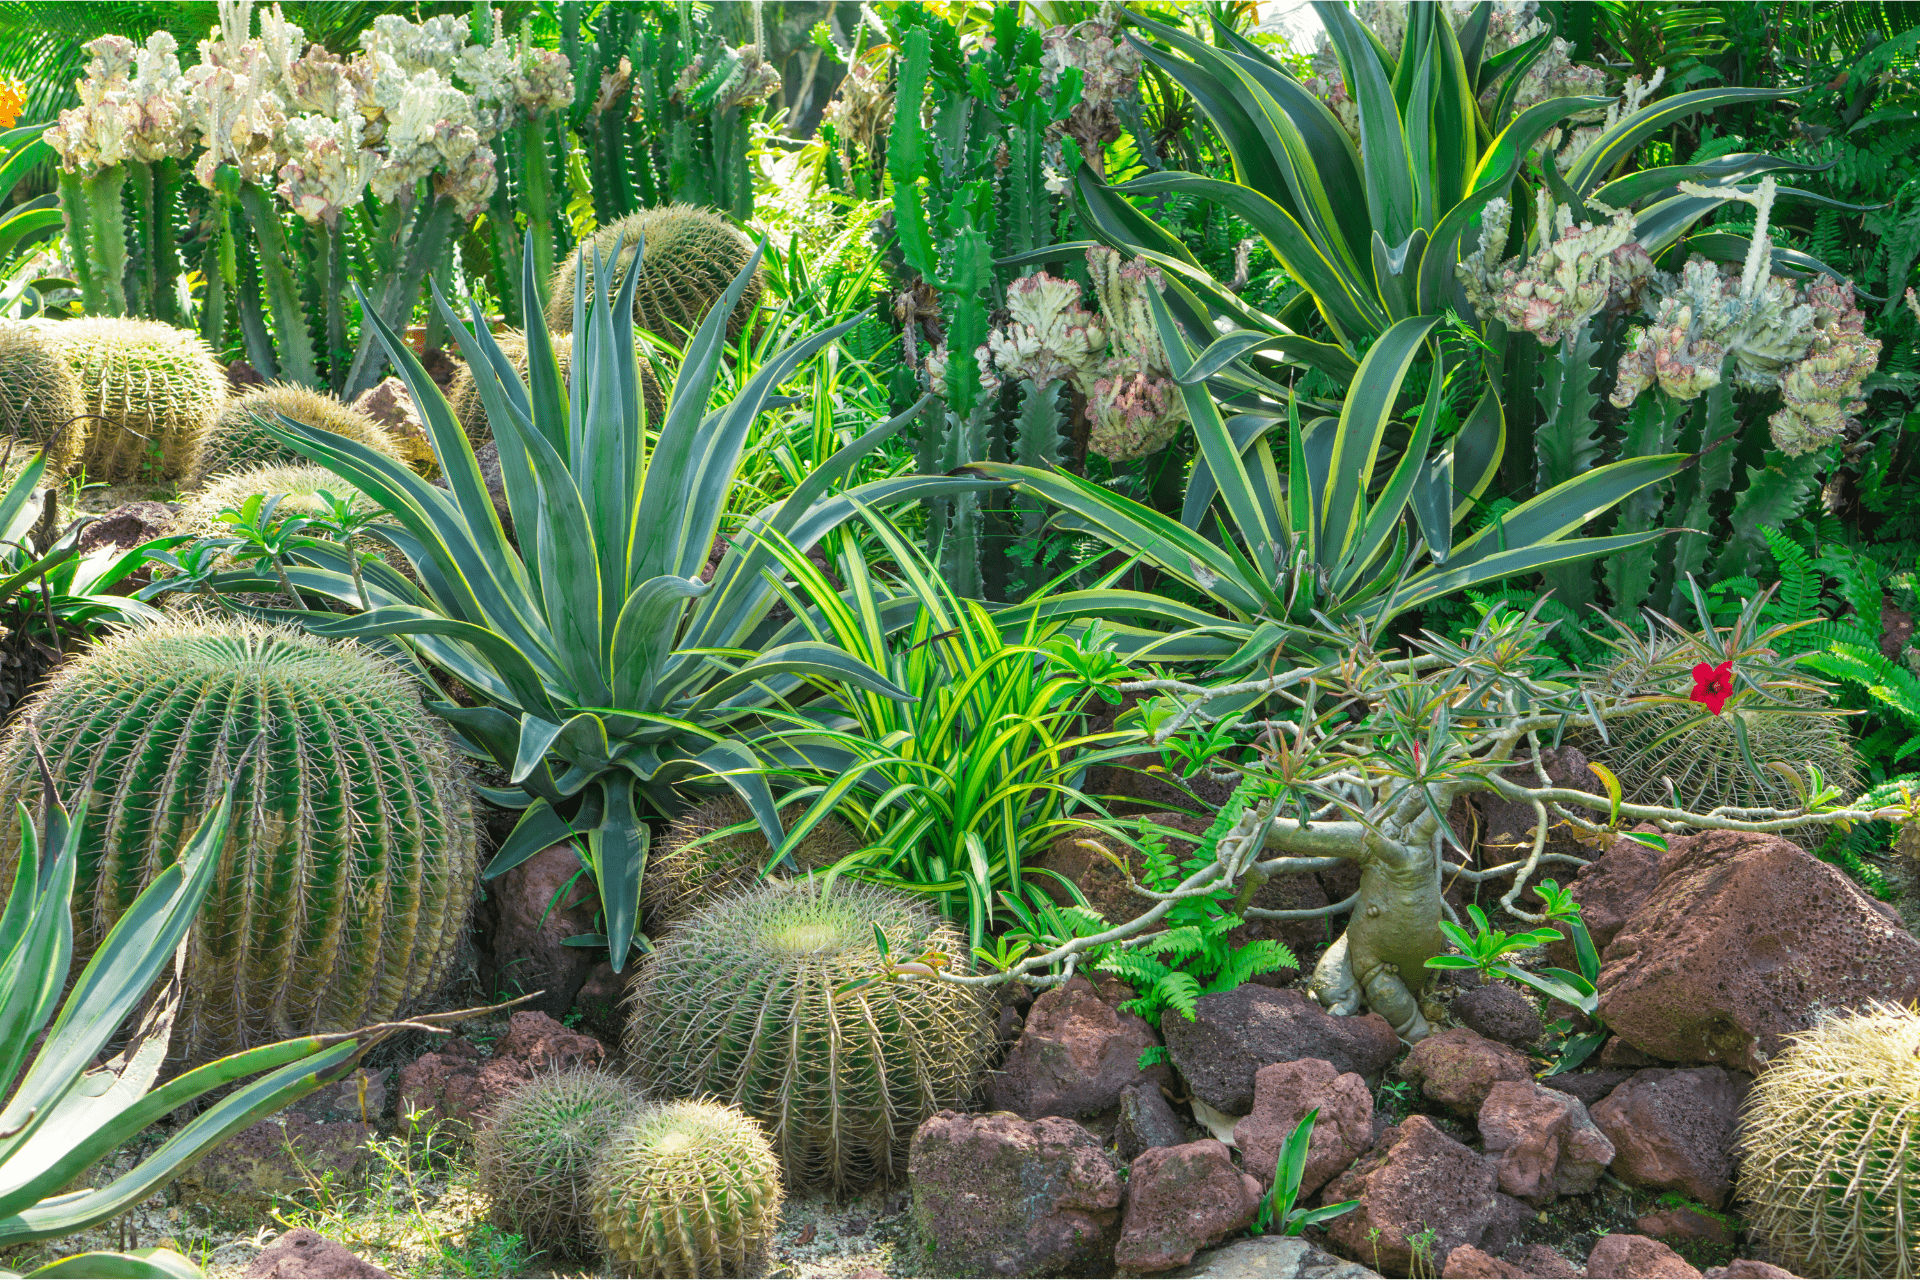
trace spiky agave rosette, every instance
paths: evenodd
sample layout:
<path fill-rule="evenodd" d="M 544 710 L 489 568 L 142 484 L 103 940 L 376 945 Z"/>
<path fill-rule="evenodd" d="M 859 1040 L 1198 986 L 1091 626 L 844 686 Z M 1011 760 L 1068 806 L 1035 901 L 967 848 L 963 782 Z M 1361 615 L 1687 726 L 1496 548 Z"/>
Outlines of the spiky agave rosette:
<path fill-rule="evenodd" d="M 491 441 L 493 437 L 485 408 L 468 367 L 461 364 L 447 393 L 448 402 L 469 441 L 477 448 Z M 666 402 L 651 364 L 643 357 L 639 362 L 641 392 L 649 423 L 657 426 L 664 415 Z M 523 332 L 507 332 L 496 336 L 502 351 L 517 376 L 525 383 L 527 376 L 527 342 Z M 571 377 L 573 338 L 569 333 L 554 333 L 551 340 L 560 379 L 563 383 Z"/>
<path fill-rule="evenodd" d="M 611 1256 L 629 1275 L 643 1277 L 751 1276 L 760 1274 L 777 1223 L 782 1196 L 780 1166 L 761 1126 L 737 1109 L 710 1102 L 684 1101 L 644 1106 L 614 1130 L 601 1158 L 593 1164 L 590 1181 L 593 1218 Z"/>
<path fill-rule="evenodd" d="M 675 819 L 647 863 L 642 892 L 649 928 L 656 932 L 687 917 L 701 906 L 757 883 L 772 851 L 744 803 L 730 793 L 710 798 Z M 829 814 L 791 854 L 800 872 L 824 869 L 862 848 L 862 842 L 845 822 Z M 797 801 L 780 811 L 782 822 L 790 826 L 805 812 L 806 805 Z"/>
<path fill-rule="evenodd" d="M 522 1236 L 530 1249 L 572 1257 L 589 1256 L 595 1239 L 588 1179 L 593 1162 L 606 1150 L 611 1137 L 646 1101 L 632 1081 L 596 1068 L 577 1067 L 537 1077 L 508 1096 L 475 1134 L 475 1156 L 482 1185 L 492 1198 L 492 1220 L 502 1229 Z"/>
<path fill-rule="evenodd" d="M 973 989 L 933 980 L 875 981 L 837 994 L 844 986 L 885 972 L 874 929 L 884 932 L 894 960 L 911 960 L 931 949 L 943 952 L 957 973 L 970 970 L 965 937 L 919 901 L 903 893 L 843 879 L 826 886 L 805 879 L 764 883 L 707 907 L 665 937 L 629 988 L 626 1047 L 644 1084 L 671 1097 L 712 1096 L 734 1103 L 766 1124 L 790 1184 L 852 1189 L 905 1175 L 907 1146 L 917 1125 L 942 1108 L 964 1104 L 976 1085 L 991 1039 L 985 1004 Z"/>
<path fill-rule="evenodd" d="M 362 647 L 246 622 L 182 620 L 119 634 L 59 667 L 0 739 L 0 878 L 11 877 L 20 846 L 16 801 L 35 801 L 41 789 L 33 742 L 46 752 L 56 790 L 70 808 L 85 800 L 86 851 L 73 895 L 76 962 L 84 962 L 143 886 L 177 858 L 185 837 L 238 775 L 233 818 L 221 865 L 188 945 L 184 995 L 172 1044 L 173 1054 L 197 1062 L 290 1036 L 347 1029 L 385 1019 L 438 987 L 452 962 L 477 886 L 477 850 L 468 774 L 445 729 L 426 712 L 417 686 L 399 668 Z"/>
<path fill-rule="evenodd" d="M 184 475 L 203 431 L 228 398 L 228 381 L 208 346 L 195 332 L 152 321 L 109 318 L 85 318 L 50 324 L 43 328 L 77 376 L 86 413 L 95 415 L 83 461 L 90 479 L 119 483 L 137 479 L 164 480 Z"/>
<path fill-rule="evenodd" d="M 1833 1015 L 1793 1039 L 1756 1080 L 1743 1114 L 1738 1197 L 1746 1203 L 1750 1228 L 1798 1275 L 1855 1277 L 1920 1275 L 1920 1082 L 1920 1012 L 1877 1002 L 1864 1009 Z"/>
<path fill-rule="evenodd" d="M 748 262 L 753 244 L 715 211 L 686 204 L 675 204 L 631 214 L 596 231 L 586 246 L 590 271 L 595 253 L 610 258 L 617 244 L 622 245 L 611 288 L 618 289 L 624 282 L 637 245 L 644 238 L 642 265 L 634 300 L 634 320 L 642 328 L 677 345 L 682 345 Z M 555 334 L 571 332 L 574 326 L 574 300 L 578 255 L 569 255 L 551 277 L 546 314 L 549 327 Z M 728 341 L 733 341 L 758 306 L 764 286 L 764 272 L 757 270 L 729 318 Z M 591 303 L 593 288 L 589 278 L 586 298 Z"/>

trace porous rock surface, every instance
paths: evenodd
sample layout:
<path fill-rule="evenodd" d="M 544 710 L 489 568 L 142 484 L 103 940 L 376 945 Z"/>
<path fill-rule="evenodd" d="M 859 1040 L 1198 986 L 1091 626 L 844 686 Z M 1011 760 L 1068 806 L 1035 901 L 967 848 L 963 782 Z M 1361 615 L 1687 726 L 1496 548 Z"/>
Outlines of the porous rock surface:
<path fill-rule="evenodd" d="M 1495 1255 L 1505 1248 L 1515 1232 L 1533 1213 L 1519 1201 L 1499 1191 L 1496 1163 L 1445 1134 L 1426 1116 L 1416 1115 L 1389 1129 L 1378 1144 L 1351 1169 L 1332 1180 L 1321 1196 L 1323 1203 L 1359 1200 L 1357 1208 L 1325 1224 L 1328 1235 L 1346 1255 L 1376 1263 L 1384 1273 L 1406 1275 L 1412 1270 L 1417 1239 L 1433 1233 L 1423 1250 L 1426 1266 L 1437 1266 L 1461 1245 L 1474 1245 Z"/>
<path fill-rule="evenodd" d="M 1133 1084 L 1156 1089 L 1166 1070 L 1144 1071 L 1137 1064 L 1143 1052 L 1161 1042 L 1148 1023 L 1133 1014 L 1120 1012 L 1100 996 L 1086 978 L 1077 976 L 1064 985 L 1042 993 L 1027 1012 L 1021 1032 L 988 1086 L 992 1109 L 1015 1112 L 1029 1119 L 1052 1115 L 1074 1118 L 1092 1117 L 1117 1107 L 1123 1090 Z"/>
<path fill-rule="evenodd" d="M 1261 1184 L 1235 1167 L 1228 1149 L 1216 1139 L 1150 1149 L 1131 1163 L 1121 1235 L 1114 1254 L 1115 1265 L 1134 1272 L 1158 1272 L 1187 1264 L 1197 1252 L 1244 1230 L 1252 1222 L 1261 1200 Z"/>
<path fill-rule="evenodd" d="M 1293 989 L 1273 989 L 1249 983 L 1227 992 L 1200 997 L 1193 1020 L 1175 1016 L 1164 1019 L 1162 1029 L 1172 1062 L 1197 1098 L 1228 1115 L 1245 1115 L 1252 1109 L 1256 1074 L 1267 1065 L 1315 1057 L 1342 1071 L 1375 1078 L 1400 1053 L 1401 1043 L 1384 1018 L 1371 1012 L 1363 1017 L 1334 1017 L 1304 993 Z"/>
<path fill-rule="evenodd" d="M 1751 1081 L 1719 1067 L 1682 1069 L 1647 1068 L 1636 1073 L 1591 1109 L 1592 1119 L 1616 1149 L 1611 1172 L 1625 1183 L 1680 1193 L 1718 1210 L 1726 1205 L 1733 1188 L 1738 1118 Z"/>

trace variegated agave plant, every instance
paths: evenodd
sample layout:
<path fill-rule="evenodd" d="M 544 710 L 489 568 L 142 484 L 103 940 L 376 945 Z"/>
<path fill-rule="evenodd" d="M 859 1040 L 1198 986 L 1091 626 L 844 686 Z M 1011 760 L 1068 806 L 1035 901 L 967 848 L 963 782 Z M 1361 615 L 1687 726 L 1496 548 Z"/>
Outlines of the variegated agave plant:
<path fill-rule="evenodd" d="M 417 585 L 379 562 L 363 570 L 372 608 L 356 617 L 308 616 L 311 629 L 326 636 L 403 637 L 414 653 L 469 689 L 482 705 L 435 707 L 511 779 L 490 798 L 526 810 L 485 873 L 494 877 L 555 842 L 581 836 L 600 890 L 614 967 L 628 959 L 648 846 L 641 810 L 670 804 L 675 783 L 718 776 L 740 793 L 775 847 L 784 837 L 756 744 L 766 706 L 805 694 L 809 682 L 836 681 L 892 698 L 909 696 L 842 649 L 768 617 L 780 597 L 765 571 L 778 566 L 760 537 L 772 530 L 803 551 L 866 505 L 993 487 L 990 481 L 907 476 L 842 487 L 859 462 L 912 419 L 919 407 L 878 426 L 822 462 L 784 499 L 753 514 L 710 578 L 702 578 L 754 418 L 793 370 L 852 326 L 857 319 L 806 338 L 767 360 L 732 402 L 707 412 L 724 345 L 726 323 L 761 260 L 758 249 L 688 345 L 657 438 L 649 448 L 631 317 L 637 270 L 618 289 L 610 282 L 612 258 L 583 264 L 576 277 L 574 363 L 563 383 L 546 326 L 536 319 L 527 329 L 529 382 L 518 378 L 476 307 L 471 330 L 439 299 L 474 376 L 500 456 L 503 485 L 519 546 L 506 537 L 469 443 L 444 398 L 402 338 L 375 316 L 381 339 L 421 408 L 449 489 L 441 489 L 364 445 L 283 419 L 277 431 L 289 444 L 347 478 L 401 526 L 374 529 L 415 566 Z M 352 605 L 359 602 L 344 549 L 323 545 L 296 552 L 292 585 Z M 528 297 L 537 297 L 540 281 L 530 247 L 523 274 Z M 588 303 L 588 269 L 599 279 Z"/>

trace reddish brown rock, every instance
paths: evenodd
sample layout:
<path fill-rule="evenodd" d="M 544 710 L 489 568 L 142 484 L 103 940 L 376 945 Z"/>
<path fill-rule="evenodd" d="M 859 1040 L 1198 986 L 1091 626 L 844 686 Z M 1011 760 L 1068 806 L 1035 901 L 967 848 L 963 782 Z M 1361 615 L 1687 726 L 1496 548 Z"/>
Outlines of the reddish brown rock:
<path fill-rule="evenodd" d="M 1443 1280 L 1521 1280 L 1529 1274 L 1519 1266 L 1495 1258 L 1475 1246 L 1464 1245 L 1454 1249 L 1447 1257 L 1440 1275 Z"/>
<path fill-rule="evenodd" d="M 1162 1020 L 1162 1030 L 1172 1062 L 1198 1099 L 1229 1115 L 1246 1115 L 1253 1106 L 1255 1076 L 1264 1065 L 1313 1058 L 1330 1062 L 1337 1070 L 1374 1078 L 1400 1053 L 1401 1044 L 1388 1023 L 1378 1013 L 1357 1017 L 1333 1017 L 1301 991 L 1245 984 L 1231 991 L 1200 997 L 1194 1021 L 1174 1015 Z"/>
<path fill-rule="evenodd" d="M 570 844 L 559 844 L 541 851 L 487 884 L 486 897 L 480 908 L 483 933 L 490 945 L 492 965 L 484 975 L 497 989 L 517 993 L 544 993 L 528 1007 L 557 1018 L 569 1011 L 603 953 L 563 945 L 566 938 L 597 931 L 594 920 L 599 897 L 591 878 L 581 874 L 581 861 Z"/>
<path fill-rule="evenodd" d="M 1799 1280 L 1795 1273 L 1763 1261 L 1743 1259 L 1736 1259 L 1725 1267 L 1711 1268 L 1704 1273 L 1705 1280 Z"/>
<path fill-rule="evenodd" d="M 1592 1119 L 1616 1148 L 1612 1174 L 1630 1184 L 1678 1192 L 1713 1208 L 1724 1208 L 1732 1189 L 1738 1116 L 1750 1082 L 1719 1067 L 1688 1069 L 1647 1069 L 1638 1072 L 1591 1109 Z"/>
<path fill-rule="evenodd" d="M 1682 1207 L 1656 1210 L 1637 1219 L 1635 1226 L 1639 1234 L 1665 1241 L 1689 1241 L 1718 1246 L 1731 1245 L 1736 1242 L 1735 1233 L 1724 1221 L 1696 1210 Z"/>
<path fill-rule="evenodd" d="M 1197 1252 L 1244 1230 L 1253 1220 L 1262 1196 L 1259 1182 L 1235 1168 L 1228 1149 L 1217 1140 L 1208 1140 L 1146 1151 L 1131 1163 L 1121 1235 L 1113 1257 L 1117 1267 L 1139 1272 L 1162 1271 L 1187 1264 Z"/>
<path fill-rule="evenodd" d="M 1852 1008 L 1876 999 L 1905 1005 L 1920 997 L 1920 941 L 1885 915 L 1840 871 L 1775 836 L 1706 831 L 1663 857 L 1658 885 L 1606 950 L 1600 981 L 1600 1015 L 1621 1037 L 1659 1058 L 1677 1062 L 1719 1062 L 1756 1074 L 1793 1034 L 1811 1028 L 1819 1012 Z"/>
<path fill-rule="evenodd" d="M 1450 1006 L 1451 1015 L 1469 1029 L 1488 1039 L 1521 1049 L 1538 1041 L 1545 1030 L 1533 1000 L 1515 987 L 1505 982 L 1494 982 L 1462 992 L 1454 997 Z"/>
<path fill-rule="evenodd" d="M 1463 1117 L 1475 1116 L 1496 1081 L 1531 1081 L 1532 1065 L 1526 1057 L 1510 1047 L 1489 1040 L 1466 1028 L 1449 1028 L 1418 1042 L 1398 1070 L 1405 1078 L 1421 1087 L 1424 1095 Z"/>
<path fill-rule="evenodd" d="M 1299 1190 L 1302 1203 L 1373 1145 L 1373 1104 L 1366 1082 L 1357 1074 L 1337 1072 L 1331 1064 L 1314 1058 L 1295 1062 L 1270 1064 L 1256 1074 L 1253 1108 L 1234 1128 L 1234 1138 L 1242 1154 L 1244 1167 L 1265 1186 L 1272 1185 L 1280 1151 L 1308 1111 L 1318 1109 Z"/>
<path fill-rule="evenodd" d="M 373 1127 L 357 1121 L 318 1122 L 301 1113 L 291 1111 L 262 1120 L 222 1141 L 180 1176 L 174 1185 L 182 1202 L 207 1206 L 228 1217 L 238 1214 L 265 1215 L 281 1197 L 307 1190 L 310 1179 L 325 1179 L 340 1189 L 351 1186 L 367 1155 L 366 1143 Z"/>
<path fill-rule="evenodd" d="M 576 1065 L 597 1066 L 606 1060 L 607 1047 L 595 1038 L 570 1031 L 541 1012 L 515 1012 L 511 1017 L 507 1034 L 494 1044 L 491 1056 L 483 1057 L 469 1041 L 458 1037 L 400 1070 L 397 1081 L 398 1106 L 403 1117 L 415 1111 L 470 1127 L 488 1115 L 503 1096 L 541 1074 Z"/>
<path fill-rule="evenodd" d="M 362 1259 L 343 1246 L 306 1228 L 296 1228 L 281 1235 L 257 1257 L 244 1273 L 247 1280 L 374 1280 L 389 1277 L 390 1273 Z"/>
<path fill-rule="evenodd" d="M 931 1274 L 957 1276 L 1039 1276 L 1065 1273 L 1102 1275 L 1110 1266 L 1119 1231 L 1122 1191 L 1116 1163 L 1091 1133 L 1074 1122 L 1057 1116 L 1028 1121 L 1007 1112 L 970 1116 L 944 1110 L 922 1124 L 912 1140 L 909 1165 L 914 1218 L 927 1252 L 920 1260 Z"/>
<path fill-rule="evenodd" d="M 1587 1269 L 1590 1277 L 1608 1277 L 1618 1280 L 1701 1280 L 1701 1273 L 1666 1245 L 1641 1235 L 1620 1233 L 1601 1236 L 1589 1255 Z"/>
<path fill-rule="evenodd" d="M 1602 1071 L 1578 1071 L 1545 1078 L 1542 1082 L 1545 1086 L 1578 1098 L 1589 1109 L 1620 1084 L 1631 1078 L 1633 1070 L 1622 1069 Z"/>
<path fill-rule="evenodd" d="M 1487 1154 L 1496 1158 L 1500 1190 L 1540 1206 L 1564 1195 L 1582 1194 L 1594 1189 L 1602 1172 L 1616 1155 L 1613 1145 L 1591 1120 L 1585 1107 L 1575 1097 L 1543 1087 L 1532 1080 L 1495 1082 L 1478 1114 L 1478 1125 Z"/>
<path fill-rule="evenodd" d="M 1541 1280 L 1581 1280 L 1585 1275 L 1584 1270 L 1558 1253 L 1551 1247 L 1543 1243 L 1534 1243 L 1524 1247 L 1515 1255 L 1515 1264 L 1520 1267 L 1525 1275 Z"/>
<path fill-rule="evenodd" d="M 227 366 L 226 375 L 230 389 L 235 394 L 240 394 L 255 388 L 265 386 L 268 381 L 251 363 L 243 359 L 236 359 Z"/>
<path fill-rule="evenodd" d="M 1122 1159 L 1130 1161 L 1148 1149 L 1181 1145 L 1187 1141 L 1186 1127 L 1174 1113 L 1161 1088 L 1153 1082 L 1128 1086 L 1122 1090 L 1116 1136 L 1116 1140 Z"/>
<path fill-rule="evenodd" d="M 175 504 L 145 500 L 124 503 L 103 514 L 83 528 L 76 542 L 79 551 L 84 554 L 104 549 L 130 550 L 164 535 L 172 523 L 179 508 Z"/>
<path fill-rule="evenodd" d="M 1505 1248 L 1513 1233 L 1533 1215 L 1522 1203 L 1498 1191 L 1495 1163 L 1442 1133 L 1427 1117 L 1416 1115 L 1388 1130 L 1381 1143 L 1351 1169 L 1333 1180 L 1321 1195 L 1323 1204 L 1358 1199 L 1358 1207 L 1326 1224 L 1327 1233 L 1346 1255 L 1388 1274 L 1409 1274 L 1414 1264 L 1414 1238 L 1434 1231 L 1423 1265 L 1436 1266 L 1462 1245 L 1473 1245 L 1495 1255 Z"/>
<path fill-rule="evenodd" d="M 1142 1082 L 1156 1088 L 1164 1067 L 1151 1075 L 1137 1065 L 1143 1051 L 1159 1045 L 1160 1039 L 1142 1018 L 1118 1011 L 1099 996 L 1086 978 L 1077 976 L 1062 986 L 1049 990 L 1035 999 L 1025 1018 L 1022 1032 L 988 1085 L 994 1110 L 1012 1111 L 1030 1119 L 1051 1115 L 1073 1118 L 1092 1117 L 1115 1108 L 1125 1087 Z"/>
<path fill-rule="evenodd" d="M 1597 1065 L 1604 1069 L 1634 1071 L 1642 1068 L 1666 1065 L 1662 1061 L 1619 1036 L 1609 1036 L 1592 1060 Z"/>

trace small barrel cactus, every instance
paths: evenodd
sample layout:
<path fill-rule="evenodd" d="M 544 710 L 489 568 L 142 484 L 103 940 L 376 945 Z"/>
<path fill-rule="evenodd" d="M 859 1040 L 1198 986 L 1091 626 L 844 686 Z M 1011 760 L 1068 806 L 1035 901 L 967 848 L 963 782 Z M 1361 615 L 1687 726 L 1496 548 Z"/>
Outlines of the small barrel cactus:
<path fill-rule="evenodd" d="M 976 1085 L 991 1039 L 985 1007 L 976 990 L 935 980 L 879 981 L 841 992 L 845 984 L 884 973 L 874 929 L 884 932 L 893 958 L 909 961 L 929 951 L 943 952 L 957 973 L 968 970 L 966 939 L 919 900 L 893 890 L 845 880 L 826 886 L 799 879 L 766 882 L 707 907 L 664 936 L 629 988 L 627 1046 L 644 1084 L 667 1097 L 713 1096 L 736 1104 L 768 1125 L 787 1178 L 792 1185 L 852 1188 L 905 1175 L 907 1145 L 918 1124 L 938 1110 L 963 1104 Z"/>
<path fill-rule="evenodd" d="M 0 468 L 25 461 L 36 447 L 47 449 L 47 475 L 61 477 L 79 460 L 89 439 L 90 427 L 77 378 L 44 327 L 17 323 L 0 323 L 0 434 L 12 448 Z M 7 445 L 0 445 L 0 453 L 7 453 Z"/>
<path fill-rule="evenodd" d="M 208 346 L 195 332 L 152 321 L 89 317 L 44 326 L 77 376 L 86 413 L 95 414 L 83 461 L 90 479 L 116 483 L 178 479 L 187 472 L 201 435 L 228 397 L 228 381 Z"/>
<path fill-rule="evenodd" d="M 463 364 L 458 370 L 448 392 L 449 404 L 464 433 L 476 449 L 493 440 L 493 434 L 481 396 L 476 388 L 468 366 Z M 640 362 L 641 392 L 649 423 L 657 425 L 664 415 L 666 402 L 652 367 L 643 357 Z M 527 376 L 526 337 L 520 332 L 506 332 L 496 338 L 517 376 L 524 380 Z M 573 336 L 556 331 L 551 336 L 560 377 L 564 381 L 570 377 Z"/>
<path fill-rule="evenodd" d="M 746 806 L 736 795 L 729 793 L 708 799 L 680 816 L 670 825 L 660 847 L 648 858 L 642 893 L 649 929 L 656 933 L 690 915 L 702 905 L 757 883 L 772 851 Z M 827 868 L 863 845 L 843 820 L 831 815 L 818 824 L 792 853 L 794 861 L 802 872 Z M 781 810 L 782 823 L 790 825 L 804 813 L 807 805 L 796 802 Z"/>
<path fill-rule="evenodd" d="M 188 490 L 199 489 L 215 476 L 268 464 L 313 465 L 312 460 L 281 443 L 262 425 L 261 418 L 279 425 L 280 416 L 354 440 L 399 462 L 402 456 L 387 432 L 370 417 L 351 408 L 330 395 L 293 384 L 280 383 L 258 388 L 227 401 L 200 439 L 183 487 Z"/>
<path fill-rule="evenodd" d="M 606 1148 L 610 1138 L 645 1102 L 637 1087 L 620 1076 L 593 1068 L 578 1067 L 539 1077 L 510 1094 L 478 1130 L 474 1145 L 481 1184 L 492 1198 L 494 1222 L 504 1230 L 521 1236 L 530 1249 L 567 1257 L 587 1257 L 593 1250 L 594 1229 L 587 1183 L 592 1164 Z"/>
<path fill-rule="evenodd" d="M 623 284 L 638 240 L 645 238 L 641 273 L 634 300 L 634 320 L 640 327 L 680 347 L 748 262 L 754 245 L 715 211 L 681 203 L 641 211 L 599 229 L 583 247 L 591 265 L 594 252 L 607 257 L 621 244 L 621 259 L 614 271 L 615 288 Z M 579 255 L 577 250 L 558 267 L 551 281 L 546 314 L 549 328 L 556 333 L 573 330 L 575 282 Z M 728 323 L 728 341 L 734 340 L 757 307 L 763 288 L 763 270 L 754 275 Z M 589 277 L 587 295 L 591 302 L 592 281 Z"/>
<path fill-rule="evenodd" d="M 1738 1195 L 1747 1205 L 1750 1228 L 1794 1273 L 1814 1277 L 1920 1276 L 1920 1081 L 1920 1013 L 1896 1005 L 1877 1004 L 1862 1010 L 1832 1016 L 1790 1042 L 1756 1079 L 1743 1115 Z"/>
<path fill-rule="evenodd" d="M 343 1030 L 387 1018 L 437 987 L 448 971 L 476 890 L 477 846 L 470 783 L 450 736 L 422 705 L 419 688 L 399 668 L 363 648 L 245 622 L 184 620 L 119 634 L 59 667 L 0 739 L 0 879 L 10 879 L 20 846 L 16 802 L 36 800 L 41 785 L 32 742 L 48 754 L 54 788 L 71 811 L 86 803 L 80 872 L 73 891 L 76 959 L 89 955 L 142 888 L 175 859 L 186 838 L 238 774 L 232 826 L 218 872 L 190 941 L 172 1052 L 196 1063 L 290 1036 Z"/>
<path fill-rule="evenodd" d="M 592 1215 L 612 1258 L 634 1277 L 759 1276 L 777 1224 L 782 1196 L 779 1164 L 761 1126 L 737 1109 L 708 1102 L 687 1101 L 644 1106 L 616 1129 L 590 1174 Z"/>

